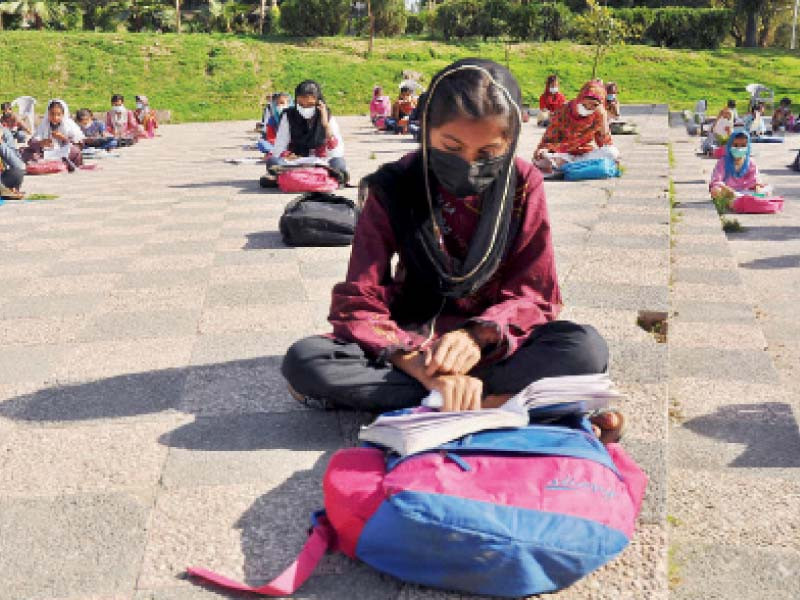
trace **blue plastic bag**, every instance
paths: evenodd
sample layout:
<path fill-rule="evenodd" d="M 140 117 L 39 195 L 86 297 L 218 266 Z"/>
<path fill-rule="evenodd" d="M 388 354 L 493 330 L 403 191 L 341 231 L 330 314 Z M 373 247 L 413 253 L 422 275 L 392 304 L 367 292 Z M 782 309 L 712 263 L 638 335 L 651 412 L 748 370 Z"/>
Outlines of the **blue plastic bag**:
<path fill-rule="evenodd" d="M 562 167 L 565 181 L 573 181 L 610 178 L 620 176 L 620 171 L 615 161 L 609 158 L 604 158 L 576 162 L 567 164 Z"/>

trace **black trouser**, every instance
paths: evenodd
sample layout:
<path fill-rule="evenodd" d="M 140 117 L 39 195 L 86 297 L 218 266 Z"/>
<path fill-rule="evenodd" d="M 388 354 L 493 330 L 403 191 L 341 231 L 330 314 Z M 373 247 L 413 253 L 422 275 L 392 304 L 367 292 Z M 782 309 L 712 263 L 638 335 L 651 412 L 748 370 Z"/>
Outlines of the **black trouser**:
<path fill-rule="evenodd" d="M 380 364 L 368 358 L 358 344 L 340 341 L 320 336 L 314 336 L 298 341 L 290 347 L 282 363 L 282 373 L 292 387 L 303 395 L 326 400 L 337 406 L 377 412 L 418 405 L 428 392 L 417 380 L 388 364 Z M 513 394 L 519 392 L 532 382 L 545 377 L 596 373 L 605 371 L 608 361 L 608 349 L 604 340 L 593 327 L 565 321 L 554 321 L 538 327 L 513 355 L 498 363 L 475 369 L 471 374 L 484 382 L 484 394 Z"/>

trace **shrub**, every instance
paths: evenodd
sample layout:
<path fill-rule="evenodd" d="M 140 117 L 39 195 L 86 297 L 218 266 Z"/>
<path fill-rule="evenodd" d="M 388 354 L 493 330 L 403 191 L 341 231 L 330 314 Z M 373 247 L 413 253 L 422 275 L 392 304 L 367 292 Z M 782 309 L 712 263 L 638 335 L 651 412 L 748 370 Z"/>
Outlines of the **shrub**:
<path fill-rule="evenodd" d="M 350 12 L 350 0 L 286 0 L 280 6 L 280 26 L 287 34 L 300 37 L 337 35 L 343 30 Z"/>
<path fill-rule="evenodd" d="M 478 34 L 478 26 L 477 17 L 483 7 L 478 0 L 447 0 L 436 8 L 435 29 L 446 40 L 474 36 Z"/>
<path fill-rule="evenodd" d="M 511 6 L 507 0 L 485 0 L 482 9 L 477 14 L 475 18 L 475 32 L 486 40 L 491 37 L 499 37 L 505 35 L 508 31 L 508 25 L 511 12 Z"/>
<path fill-rule="evenodd" d="M 626 40 L 655 44 L 660 46 L 702 49 L 717 49 L 729 32 L 733 17 L 732 11 L 724 9 L 688 8 L 681 7 L 651 8 L 640 7 L 628 9 L 616 9 L 613 14 L 628 26 Z"/>
<path fill-rule="evenodd" d="M 573 15 L 569 8 L 563 3 L 555 4 L 521 4 L 513 6 L 509 14 L 508 31 L 509 35 L 517 40 L 550 41 L 558 41 L 568 36 L 572 25 Z"/>
<path fill-rule="evenodd" d="M 424 22 L 422 18 L 418 15 L 414 14 L 408 14 L 406 18 L 406 26 L 405 33 L 411 35 L 418 35 L 424 32 Z"/>
<path fill-rule="evenodd" d="M 372 0 L 371 4 L 374 20 L 375 34 L 385 36 L 393 36 L 401 34 L 406 30 L 407 18 L 404 0 Z"/>

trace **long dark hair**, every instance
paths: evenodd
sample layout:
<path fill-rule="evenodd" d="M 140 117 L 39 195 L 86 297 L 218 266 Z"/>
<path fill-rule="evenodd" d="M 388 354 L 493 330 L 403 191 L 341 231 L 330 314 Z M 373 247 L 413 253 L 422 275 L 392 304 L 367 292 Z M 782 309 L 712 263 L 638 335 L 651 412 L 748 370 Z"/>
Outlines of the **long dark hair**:
<path fill-rule="evenodd" d="M 558 75 L 556 74 L 552 74 L 547 77 L 545 87 L 545 91 L 544 89 L 545 94 L 549 94 L 550 92 L 550 87 L 552 87 L 552 85 L 558 81 Z"/>

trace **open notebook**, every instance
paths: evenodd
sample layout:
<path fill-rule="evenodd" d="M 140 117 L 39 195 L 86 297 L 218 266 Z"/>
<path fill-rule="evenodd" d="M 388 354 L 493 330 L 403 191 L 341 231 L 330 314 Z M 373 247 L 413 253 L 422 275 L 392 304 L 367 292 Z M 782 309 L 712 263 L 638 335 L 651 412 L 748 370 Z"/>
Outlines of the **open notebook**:
<path fill-rule="evenodd" d="M 538 420 L 554 419 L 567 414 L 588 413 L 608 406 L 610 401 L 622 397 L 606 373 L 587 375 L 546 378 L 536 381 L 511 398 L 500 408 L 475 411 L 451 412 L 424 411 L 392 416 L 383 414 L 371 424 L 362 428 L 359 434 L 359 440 L 384 446 L 403 456 L 426 450 L 475 432 L 492 429 L 525 427 L 531 419 Z"/>

